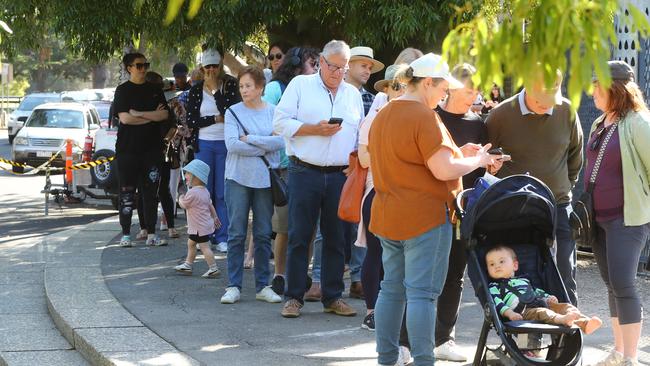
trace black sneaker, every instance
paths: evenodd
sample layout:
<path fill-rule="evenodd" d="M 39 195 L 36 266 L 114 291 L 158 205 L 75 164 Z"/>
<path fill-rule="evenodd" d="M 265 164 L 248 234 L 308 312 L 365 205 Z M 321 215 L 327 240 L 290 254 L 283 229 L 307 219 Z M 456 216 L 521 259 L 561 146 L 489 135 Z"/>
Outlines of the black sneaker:
<path fill-rule="evenodd" d="M 275 293 L 279 295 L 283 295 L 284 294 L 285 286 L 285 280 L 283 276 L 277 275 L 272 279 L 271 288 Z"/>
<path fill-rule="evenodd" d="M 375 331 L 375 325 L 374 312 L 369 313 L 371 314 L 366 315 L 361 326 L 364 329 L 366 329 L 370 331 Z"/>

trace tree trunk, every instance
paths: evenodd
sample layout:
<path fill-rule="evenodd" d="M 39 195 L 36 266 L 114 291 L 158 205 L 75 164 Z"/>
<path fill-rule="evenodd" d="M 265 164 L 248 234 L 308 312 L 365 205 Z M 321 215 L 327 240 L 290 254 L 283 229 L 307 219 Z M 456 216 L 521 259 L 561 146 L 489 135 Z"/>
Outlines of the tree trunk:
<path fill-rule="evenodd" d="M 105 64 L 98 64 L 93 66 L 92 71 L 92 84 L 94 89 L 104 89 L 108 78 L 108 70 Z"/>

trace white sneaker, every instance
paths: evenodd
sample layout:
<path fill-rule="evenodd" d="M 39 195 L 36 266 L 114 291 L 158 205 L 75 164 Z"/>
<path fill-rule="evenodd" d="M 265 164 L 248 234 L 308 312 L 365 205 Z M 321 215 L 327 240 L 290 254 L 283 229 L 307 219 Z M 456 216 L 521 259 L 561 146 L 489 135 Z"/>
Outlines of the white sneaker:
<path fill-rule="evenodd" d="M 457 362 L 467 362 L 467 357 L 463 355 L 458 347 L 453 340 L 450 340 L 434 349 L 435 360 L 443 360 Z"/>
<path fill-rule="evenodd" d="M 187 275 L 192 275 L 192 265 L 191 265 L 186 262 L 184 262 L 174 267 L 175 271 Z"/>
<path fill-rule="evenodd" d="M 148 246 L 165 246 L 168 244 L 166 240 L 162 239 L 156 235 L 150 235 L 147 237 L 146 244 Z"/>
<path fill-rule="evenodd" d="M 133 247 L 130 235 L 123 235 L 120 241 L 120 246 L 123 247 Z"/>
<path fill-rule="evenodd" d="M 256 294 L 256 300 L 265 301 L 269 303 L 280 303 L 282 300 L 282 298 L 272 290 L 270 286 L 266 286 L 268 287 L 265 287 L 260 291 Z"/>
<path fill-rule="evenodd" d="M 596 366 L 610 366 L 623 365 L 625 359 L 622 353 L 619 352 L 614 349 L 610 353 L 607 357 L 593 365 Z"/>
<path fill-rule="evenodd" d="M 233 304 L 238 301 L 239 301 L 240 297 L 240 290 L 236 287 L 227 287 L 225 293 L 221 298 L 220 302 L 223 304 Z"/>
<path fill-rule="evenodd" d="M 223 253 L 227 253 L 228 249 L 228 246 L 226 242 L 221 242 L 216 245 L 216 250 L 219 252 Z"/>
<path fill-rule="evenodd" d="M 396 366 L 405 366 L 414 362 L 410 352 L 410 349 L 404 346 L 400 346 L 399 349 L 399 354 Z"/>
<path fill-rule="evenodd" d="M 215 267 L 207 269 L 209 270 L 200 277 L 205 278 L 218 278 L 221 274 L 221 273 L 217 266 L 215 264 Z"/>

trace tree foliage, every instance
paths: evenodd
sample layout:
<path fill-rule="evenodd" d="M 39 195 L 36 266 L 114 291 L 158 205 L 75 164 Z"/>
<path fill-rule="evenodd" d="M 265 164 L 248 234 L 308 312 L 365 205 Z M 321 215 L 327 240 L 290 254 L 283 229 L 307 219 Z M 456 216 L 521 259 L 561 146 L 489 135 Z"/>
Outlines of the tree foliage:
<path fill-rule="evenodd" d="M 296 44 L 309 44 L 320 46 L 332 38 L 344 39 L 351 44 L 363 44 L 379 49 L 413 46 L 431 49 L 440 44 L 449 27 L 448 19 L 454 12 L 453 6 L 466 1 L 460 0 L 429 1 L 425 0 L 398 1 L 388 0 L 281 0 L 277 1 L 235 0 L 212 1 L 184 0 L 114 0 L 110 2 L 95 0 L 77 0 L 72 7 L 68 0 L 0 0 L 0 4 L 5 10 L 5 20 L 20 36 L 2 39 L 2 49 L 11 53 L 15 48 L 38 44 L 38 31 L 32 34 L 33 27 L 52 30 L 63 38 L 72 51 L 80 53 L 85 59 L 95 62 L 110 58 L 130 44 L 138 46 L 142 39 L 148 44 L 183 52 L 205 42 L 211 45 L 237 49 L 253 34 L 265 28 L 273 38 L 283 37 Z"/>
<path fill-rule="evenodd" d="M 549 85 L 555 80 L 555 70 L 559 69 L 569 75 L 567 90 L 573 105 L 577 108 L 583 91 L 592 91 L 592 72 L 607 86 L 611 81 L 606 62 L 610 59 L 612 42 L 616 41 L 614 18 L 618 11 L 618 1 L 609 0 L 487 0 L 477 15 L 469 21 L 461 22 L 448 34 L 443 43 L 443 50 L 447 58 L 455 63 L 465 61 L 476 65 L 478 72 L 473 81 L 487 90 L 494 82 L 502 86 L 504 77 L 512 77 L 516 88 L 536 79 L 540 69 Z M 641 12 L 630 5 L 629 17 L 623 14 L 618 18 L 633 30 L 638 30 L 647 37 L 650 32 L 650 25 Z"/>

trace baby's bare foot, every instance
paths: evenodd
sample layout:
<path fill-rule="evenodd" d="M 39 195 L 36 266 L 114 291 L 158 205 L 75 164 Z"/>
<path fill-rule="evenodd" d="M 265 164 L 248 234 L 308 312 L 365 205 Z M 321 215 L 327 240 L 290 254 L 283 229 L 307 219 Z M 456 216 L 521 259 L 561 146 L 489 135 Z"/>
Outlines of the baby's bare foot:
<path fill-rule="evenodd" d="M 572 326 L 575 320 L 576 320 L 581 316 L 577 313 L 573 312 L 569 312 L 568 314 L 562 315 L 557 316 L 556 319 L 557 323 L 563 325 L 568 326 Z"/>
<path fill-rule="evenodd" d="M 603 321 L 599 318 L 594 316 L 587 321 L 583 328 L 583 332 L 586 334 L 590 334 L 594 332 L 596 330 L 601 327 Z"/>

